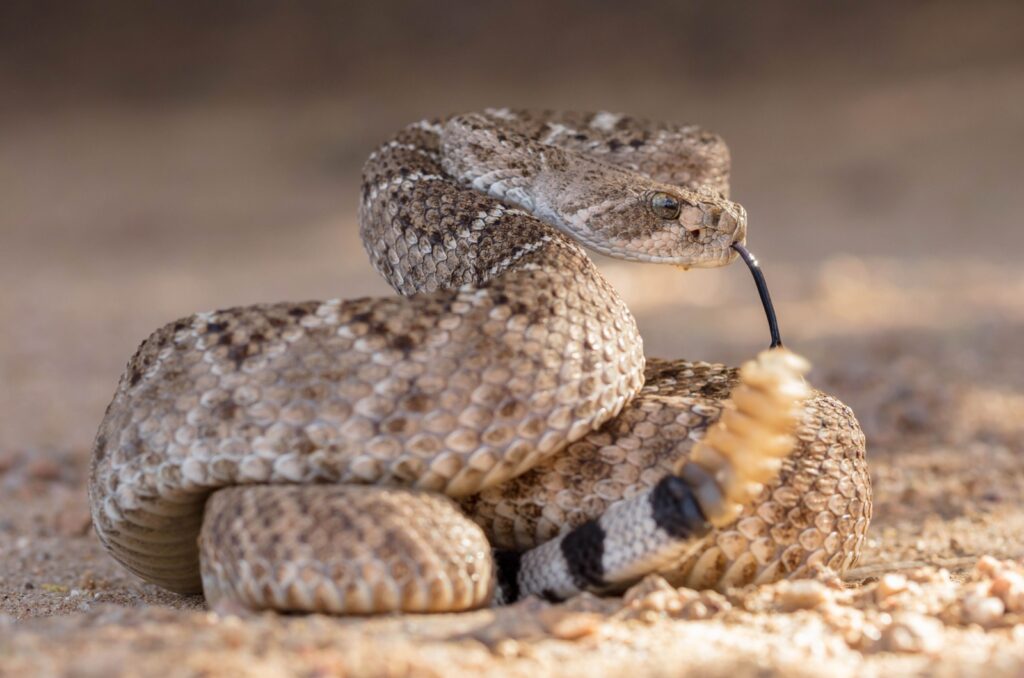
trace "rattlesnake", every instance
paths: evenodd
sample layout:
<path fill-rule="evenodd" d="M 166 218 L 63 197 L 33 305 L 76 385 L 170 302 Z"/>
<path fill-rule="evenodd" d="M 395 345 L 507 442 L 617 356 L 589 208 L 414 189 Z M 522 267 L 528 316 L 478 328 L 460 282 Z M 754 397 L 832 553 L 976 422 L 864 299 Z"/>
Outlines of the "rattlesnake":
<path fill-rule="evenodd" d="M 677 584 L 720 588 L 799 574 L 820 563 L 842 572 L 858 557 L 872 509 L 862 434 L 851 411 L 829 395 L 803 392 L 796 359 L 774 351 L 739 372 L 719 364 L 645 359 L 634 318 L 580 246 L 622 259 L 694 267 L 727 265 L 747 233 L 744 208 L 728 200 L 729 155 L 719 137 L 696 127 L 655 123 L 608 113 L 536 113 L 501 109 L 412 124 L 372 154 L 364 168 L 360 213 L 361 233 L 372 264 L 403 297 L 259 305 L 197 314 L 156 330 L 131 359 L 98 431 L 88 484 L 94 525 L 103 544 L 126 568 L 148 581 L 179 593 L 204 591 L 212 605 L 335 612 L 436 611 L 465 609 L 535 594 L 558 600 L 581 590 L 614 591 L 652 571 Z M 794 448 L 780 468 L 776 457 Z"/>

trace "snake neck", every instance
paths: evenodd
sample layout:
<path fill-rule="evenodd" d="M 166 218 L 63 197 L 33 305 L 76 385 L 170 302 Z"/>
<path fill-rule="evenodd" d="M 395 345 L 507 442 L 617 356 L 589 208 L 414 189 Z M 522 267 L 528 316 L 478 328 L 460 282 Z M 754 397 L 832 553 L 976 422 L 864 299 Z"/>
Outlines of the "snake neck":
<path fill-rule="evenodd" d="M 446 122 L 440 133 L 440 163 L 446 173 L 464 185 L 523 210 L 572 238 L 593 245 L 597 240 L 587 227 L 589 218 L 610 208 L 621 196 L 620 189 L 627 184 L 629 173 L 580 154 L 555 146 L 540 143 L 520 133 L 513 127 L 498 126 L 481 114 L 454 116 Z"/>
<path fill-rule="evenodd" d="M 364 168 L 359 220 L 361 237 L 373 266 L 399 294 L 408 295 L 472 285 L 478 287 L 492 284 L 500 278 L 542 269 L 574 271 L 581 282 L 592 278 L 607 286 L 581 246 L 560 231 L 557 216 L 529 211 L 544 201 L 532 199 L 540 194 L 501 195 L 494 176 L 485 188 L 464 174 L 454 174 L 442 157 L 442 126 L 438 123 L 422 122 L 409 126 L 371 155 Z M 521 168 L 517 176 L 505 172 L 511 184 L 523 186 L 535 176 Z"/>

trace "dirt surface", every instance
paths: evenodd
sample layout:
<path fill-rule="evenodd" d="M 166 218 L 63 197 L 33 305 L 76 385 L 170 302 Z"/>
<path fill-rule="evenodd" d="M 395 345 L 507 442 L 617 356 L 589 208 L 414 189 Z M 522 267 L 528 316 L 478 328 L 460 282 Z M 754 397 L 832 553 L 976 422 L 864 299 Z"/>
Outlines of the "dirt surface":
<path fill-rule="evenodd" d="M 783 29 L 802 28 L 784 15 L 756 16 L 715 30 L 761 27 L 760 43 L 710 80 L 662 66 L 643 77 L 645 62 L 613 50 L 608 63 L 595 50 L 554 70 L 515 74 L 484 59 L 461 86 L 427 69 L 458 62 L 392 58 L 374 62 L 378 79 L 346 81 L 349 90 L 300 86 L 268 51 L 271 68 L 232 71 L 228 59 L 217 76 L 243 89 L 226 96 L 112 94 L 96 84 L 125 61 L 108 54 L 93 71 L 79 63 L 73 101 L 27 77 L 11 81 L 11 61 L 0 59 L 0 84 L 23 94 L 0 112 L 0 578 L 0 675 L 463 675 L 504 672 L 513 675 L 986 675 L 1024 675 L 1024 272 L 1016 258 L 1022 246 L 1024 52 L 1016 28 L 1024 18 L 1015 3 L 928 3 L 906 18 L 875 13 L 796 43 Z M 395 127 L 423 115 L 484 105 L 612 108 L 655 117 L 696 120 L 724 133 L 734 151 L 734 196 L 751 214 L 749 245 L 764 263 L 788 345 L 813 361 L 812 382 L 852 405 L 866 432 L 876 504 L 866 552 L 852 573 L 718 594 L 677 591 L 652 578 L 618 599 L 579 598 L 554 606 L 531 599 L 509 608 L 456 615 L 356 619 L 215 616 L 199 597 L 179 597 L 136 581 L 105 554 L 91 531 L 84 483 L 92 437 L 128 356 L 152 328 L 194 311 L 254 302 L 387 294 L 359 246 L 354 218 L 361 159 Z M 740 268 L 687 272 L 602 260 L 598 263 L 637 313 L 649 355 L 740 362 L 767 343 L 767 333 L 750 276 Z M 877 51 L 844 32 L 851 27 L 871 32 Z M 414 76 L 397 83 L 389 68 L 409 64 Z M 647 27 L 663 24 L 647 14 L 632 20 Z M 196 52 L 212 61 L 213 41 Z"/>

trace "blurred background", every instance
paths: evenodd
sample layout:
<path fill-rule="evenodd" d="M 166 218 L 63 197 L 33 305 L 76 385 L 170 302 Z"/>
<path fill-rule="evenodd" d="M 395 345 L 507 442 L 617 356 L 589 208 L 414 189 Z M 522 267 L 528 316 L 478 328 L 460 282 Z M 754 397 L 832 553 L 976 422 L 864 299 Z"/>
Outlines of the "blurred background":
<path fill-rule="evenodd" d="M 88 3 L 45 1 L 0 3 L 0 456 L 83 459 L 124 364 L 139 342 L 158 325 L 194 311 L 266 301 L 390 294 L 365 260 L 355 222 L 360 166 L 369 152 L 399 127 L 422 117 L 489 106 L 602 109 L 705 125 L 727 138 L 734 158 L 733 195 L 751 214 L 750 246 L 765 266 L 788 343 L 817 362 L 816 381 L 855 405 L 878 453 L 951 424 L 951 386 L 965 380 L 993 398 L 1023 398 L 1024 278 L 1019 262 L 1024 205 L 1024 5 L 1018 2 L 516 2 L 241 2 L 100 0 Z M 691 272 L 599 261 L 639 317 L 650 355 L 740 361 L 767 343 L 767 331 L 748 272 L 740 268 Z"/>

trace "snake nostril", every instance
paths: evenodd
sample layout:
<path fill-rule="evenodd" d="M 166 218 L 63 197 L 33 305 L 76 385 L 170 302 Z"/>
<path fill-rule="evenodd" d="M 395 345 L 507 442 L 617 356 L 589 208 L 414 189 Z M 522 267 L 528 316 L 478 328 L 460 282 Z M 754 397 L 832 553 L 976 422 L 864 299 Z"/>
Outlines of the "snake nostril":
<path fill-rule="evenodd" d="M 720 227 L 720 224 L 725 213 L 720 207 L 710 205 L 706 207 L 703 221 L 705 226 L 716 227 L 714 228 Z"/>
<path fill-rule="evenodd" d="M 724 210 L 718 210 L 715 215 L 714 226 L 717 229 L 722 232 L 731 232 L 735 231 L 738 222 L 732 214 Z"/>

